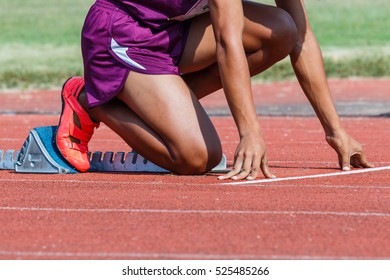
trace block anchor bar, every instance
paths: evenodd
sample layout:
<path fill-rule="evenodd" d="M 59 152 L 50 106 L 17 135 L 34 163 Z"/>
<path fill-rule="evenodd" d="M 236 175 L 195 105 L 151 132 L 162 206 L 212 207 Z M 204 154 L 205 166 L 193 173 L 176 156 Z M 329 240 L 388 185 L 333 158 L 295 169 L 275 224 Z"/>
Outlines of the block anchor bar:
<path fill-rule="evenodd" d="M 15 163 L 19 153 L 18 151 L 11 150 L 3 151 L 5 150 L 0 150 L 0 170 L 3 169 L 14 169 Z"/>

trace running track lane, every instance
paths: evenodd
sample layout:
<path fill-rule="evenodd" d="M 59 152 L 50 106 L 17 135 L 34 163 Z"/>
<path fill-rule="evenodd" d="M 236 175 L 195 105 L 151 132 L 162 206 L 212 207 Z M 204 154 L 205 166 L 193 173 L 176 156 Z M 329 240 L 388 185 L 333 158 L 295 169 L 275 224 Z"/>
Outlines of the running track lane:
<path fill-rule="evenodd" d="M 193 177 L 186 176 L 131 174 L 100 174 L 56 175 L 18 174 L 8 171 L 0 171 L 0 247 L 0 259 L 230 259 L 257 259 L 390 258 L 390 170 L 379 171 L 322 178 L 313 178 L 276 182 L 263 182 L 251 185 L 222 185 L 214 175 Z M 312 118 L 275 118 L 259 117 L 268 144 L 270 167 L 280 177 L 308 176 L 338 172 L 335 155 L 324 141 L 318 121 Z M 348 131 L 366 145 L 367 154 L 376 166 L 390 166 L 389 139 L 390 118 L 360 118 L 355 119 L 343 119 Z M 55 124 L 57 118 L 53 116 L 1 116 L 2 121 L 0 147 L 18 149 L 31 127 Z M 238 141 L 233 121 L 229 118 L 213 118 L 221 137 L 226 155 L 231 159 Z M 123 150 L 127 147 L 104 126 L 95 135 L 91 150 Z"/>

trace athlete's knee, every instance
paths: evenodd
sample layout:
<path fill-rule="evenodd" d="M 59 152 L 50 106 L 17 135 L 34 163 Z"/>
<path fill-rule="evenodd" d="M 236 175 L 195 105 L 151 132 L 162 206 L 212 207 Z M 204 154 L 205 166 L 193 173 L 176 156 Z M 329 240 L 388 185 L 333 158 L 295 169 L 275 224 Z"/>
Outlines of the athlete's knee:
<path fill-rule="evenodd" d="M 198 175 L 203 174 L 209 171 L 214 167 L 221 161 L 222 155 L 222 150 L 219 145 L 215 145 L 212 147 L 208 147 L 204 145 L 193 145 L 183 151 L 175 157 L 175 172 L 179 174 L 186 175 Z"/>

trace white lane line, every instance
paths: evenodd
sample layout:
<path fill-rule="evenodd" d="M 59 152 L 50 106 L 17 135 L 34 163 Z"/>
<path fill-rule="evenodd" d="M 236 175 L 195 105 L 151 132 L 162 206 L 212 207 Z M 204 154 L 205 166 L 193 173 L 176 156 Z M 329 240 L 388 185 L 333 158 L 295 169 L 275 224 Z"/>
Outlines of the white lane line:
<path fill-rule="evenodd" d="M 281 178 L 269 179 L 265 179 L 249 181 L 242 181 L 236 182 L 222 183 L 222 185 L 247 185 L 263 183 L 269 183 L 285 181 L 298 180 L 299 180 L 328 177 L 343 176 L 359 174 L 364 173 L 369 173 L 386 170 L 390 170 L 390 166 L 383 166 L 385 167 L 371 168 L 363 169 L 347 171 L 341 171 L 333 173 L 318 174 L 312 175 L 298 176 Z M 389 180 L 390 182 L 390 177 Z"/>
<path fill-rule="evenodd" d="M 182 185 L 191 186 L 221 186 L 232 185 L 230 186 L 239 185 L 248 185 L 262 183 L 269 183 L 285 181 L 289 181 L 305 179 L 327 177 L 341 176 L 381 171 L 386 170 L 390 170 L 390 166 L 383 167 L 346 171 L 341 171 L 333 173 L 329 173 L 321 174 L 290 177 L 270 179 L 265 179 L 250 181 L 245 181 L 221 183 L 217 178 L 215 183 L 203 182 L 195 183 L 187 182 L 183 183 L 179 182 L 156 181 L 152 182 L 139 182 L 133 181 L 129 182 L 117 181 L 95 180 L 81 180 L 73 179 L 69 180 L 67 179 L 57 180 L 52 177 L 54 179 L 34 179 L 30 178 L 10 179 L 6 178 L 0 179 L 0 183 L 3 182 L 35 183 L 39 182 L 42 183 L 61 183 L 88 184 L 105 185 L 109 184 L 109 186 L 116 185 L 124 185 L 128 186 L 135 185 L 153 185 L 184 186 Z M 321 185 L 322 188 L 388 188 L 389 186 L 341 186 L 331 186 Z M 294 186 L 295 187 L 306 187 L 304 186 Z M 76 175 L 66 175 L 69 176 L 78 176 Z M 124 174 L 125 175 L 132 175 L 130 174 Z M 2 187 L 6 186 L 0 185 Z M 54 175 L 57 176 L 61 175 Z"/>
<path fill-rule="evenodd" d="M 0 207 L 0 211 L 15 211 L 22 212 L 26 211 L 35 212 L 73 212 L 96 213 L 142 213 L 146 214 L 150 213 L 155 214 L 211 214 L 220 214 L 224 215 L 228 214 L 233 215 L 291 215 L 289 216 L 298 215 L 310 215 L 333 216 L 347 216 L 370 217 L 390 217 L 390 213 L 370 212 L 346 212 L 324 211 L 279 211 L 235 210 L 226 210 L 194 209 L 193 210 L 189 209 L 146 209 L 106 208 L 50 208 L 28 207 L 6 207 Z"/>
<path fill-rule="evenodd" d="M 184 185 L 188 187 L 192 186 L 195 187 L 224 187 L 224 185 L 219 182 L 213 183 L 204 183 L 206 182 L 193 183 L 158 182 L 134 182 L 136 181 L 126 182 L 105 181 L 77 180 L 43 180 L 15 179 L 0 179 L 0 183 L 2 182 L 23 183 L 56 183 L 79 184 L 86 184 L 107 185 L 110 190 L 114 186 L 121 186 L 123 185 L 129 187 L 137 185 L 146 186 L 178 186 L 182 187 Z M 274 184 L 267 187 L 280 188 L 303 188 L 340 189 L 368 189 L 372 190 L 379 189 L 390 189 L 390 183 L 388 186 L 382 185 L 376 186 L 366 185 L 368 186 L 358 185 L 308 185 L 284 184 L 278 185 Z M 251 185 L 255 188 L 265 186 L 263 185 Z M 0 184 L 0 188 L 5 188 L 6 186 Z M 14 189 L 14 186 L 9 187 Z M 266 180 L 267 183 L 270 180 Z"/>
<path fill-rule="evenodd" d="M 163 258 L 174 259 L 210 259 L 214 260 L 225 259 L 254 259 L 258 260 L 261 259 L 272 260 L 287 259 L 310 260 L 335 259 L 344 260 L 366 259 L 359 256 L 320 256 L 312 255 L 314 256 L 306 255 L 260 255 L 238 254 L 218 254 L 174 253 L 153 252 L 149 253 L 121 252 L 56 252 L 34 251 L 0 251 L 0 256 L 8 256 L 25 257 L 29 256 L 36 257 L 52 257 L 56 258 L 60 257 L 73 258 L 124 258 L 128 259 L 139 258 L 144 259 L 155 258 L 159 259 Z M 388 257 L 369 257 L 369 259 L 379 260 L 384 259 L 388 259 Z"/>

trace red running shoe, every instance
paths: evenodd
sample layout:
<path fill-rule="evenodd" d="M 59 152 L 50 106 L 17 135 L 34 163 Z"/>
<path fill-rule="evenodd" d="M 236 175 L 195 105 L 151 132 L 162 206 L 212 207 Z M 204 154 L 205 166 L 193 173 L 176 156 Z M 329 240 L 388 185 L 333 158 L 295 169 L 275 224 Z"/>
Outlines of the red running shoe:
<path fill-rule="evenodd" d="M 61 95 L 62 97 L 62 110 L 56 134 L 56 142 L 59 150 L 63 156 L 73 167 L 82 172 L 88 171 L 90 167 L 90 163 L 88 149 L 88 143 L 93 135 L 94 129 L 98 127 L 100 123 L 96 123 L 91 120 L 88 114 L 82 107 L 77 100 L 85 85 L 83 77 L 73 77 L 66 81 L 62 89 Z M 76 126 L 75 122 L 74 115 L 78 116 L 80 127 Z"/>

